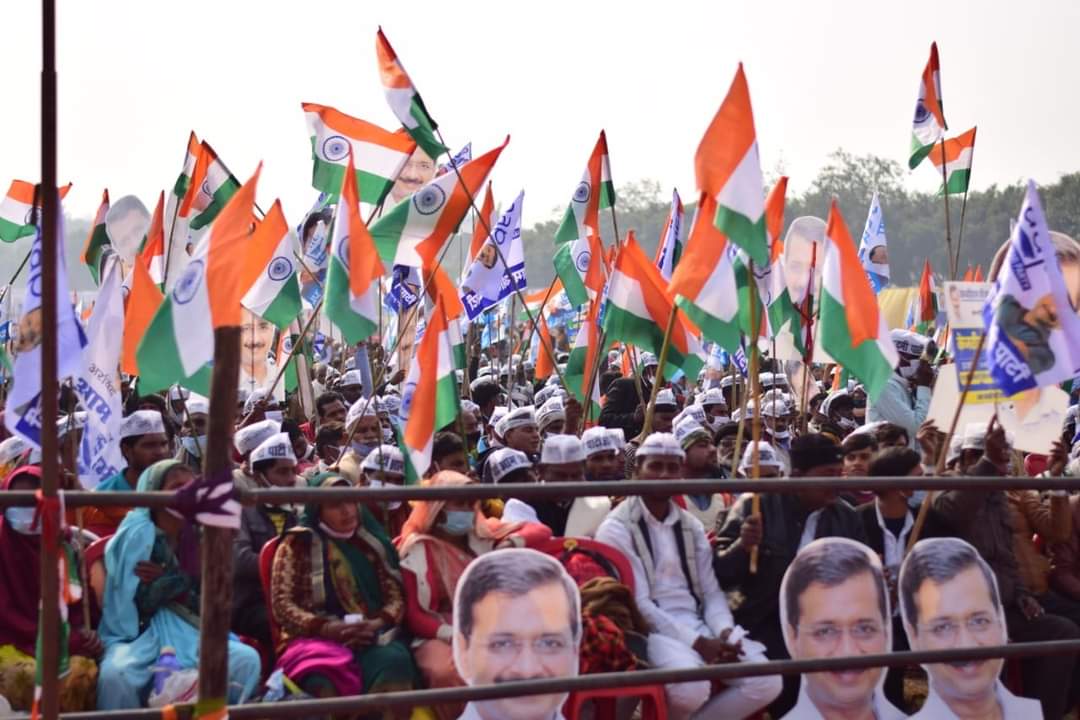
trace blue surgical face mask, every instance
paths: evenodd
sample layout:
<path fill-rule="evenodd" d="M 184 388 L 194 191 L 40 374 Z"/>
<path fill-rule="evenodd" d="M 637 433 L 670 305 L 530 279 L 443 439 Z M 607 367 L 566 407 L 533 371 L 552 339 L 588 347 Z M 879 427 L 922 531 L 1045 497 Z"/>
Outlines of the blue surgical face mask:
<path fill-rule="evenodd" d="M 362 459 L 367 457 L 367 455 L 377 446 L 374 444 L 368 444 L 354 440 L 351 444 L 352 450 Z"/>
<path fill-rule="evenodd" d="M 24 535 L 40 535 L 40 525 L 36 528 L 32 529 L 33 520 L 35 511 L 35 507 L 7 507 L 4 512 L 5 521 L 17 532 Z"/>
<path fill-rule="evenodd" d="M 196 457 L 202 457 L 202 449 L 206 448 L 207 444 L 207 436 L 203 435 L 198 437 L 188 436 L 181 437 L 183 448 L 190 454 Z"/>
<path fill-rule="evenodd" d="M 441 529 L 449 535 L 460 536 L 466 535 L 474 527 L 475 521 L 475 513 L 471 510 L 445 510 L 446 520 L 440 524 Z"/>

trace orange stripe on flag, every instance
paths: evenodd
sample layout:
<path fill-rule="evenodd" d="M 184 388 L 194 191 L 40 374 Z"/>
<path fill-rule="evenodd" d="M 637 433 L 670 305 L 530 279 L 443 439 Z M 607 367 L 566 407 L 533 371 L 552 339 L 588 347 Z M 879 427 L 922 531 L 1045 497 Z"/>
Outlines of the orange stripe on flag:
<path fill-rule="evenodd" d="M 771 244 L 771 262 L 776 260 L 783 251 L 783 242 L 781 237 L 784 221 L 786 191 L 788 176 L 781 176 L 770 192 L 766 200 L 765 213 L 768 238 Z"/>
<path fill-rule="evenodd" d="M 346 219 L 349 225 L 348 232 L 349 280 L 350 292 L 355 298 L 365 294 L 373 281 L 384 274 L 384 269 L 367 226 L 360 215 L 359 206 L 359 197 L 352 154 L 350 150 L 347 163 L 347 169 L 344 175 L 340 201 L 347 210 Z"/>
<path fill-rule="evenodd" d="M 956 137 L 948 139 L 943 141 L 944 147 L 945 162 L 952 162 L 958 159 L 964 150 L 974 147 L 977 127 L 974 127 L 966 132 Z M 941 149 L 942 143 L 939 143 L 935 148 L 928 156 L 935 166 L 940 167 L 942 163 L 942 153 Z"/>
<path fill-rule="evenodd" d="M 831 205 L 826 231 L 827 238 L 833 243 L 840 255 L 841 284 L 843 297 L 838 299 L 845 306 L 852 347 L 856 347 L 866 340 L 876 340 L 880 326 L 878 304 L 868 279 L 859 261 L 857 251 L 839 209 L 837 202 L 834 197 Z"/>
<path fill-rule="evenodd" d="M 551 340 L 550 331 L 543 313 L 540 313 L 537 323 L 539 334 L 538 342 L 540 342 L 534 372 L 536 380 L 545 380 L 551 376 L 554 371 L 554 367 L 549 353 L 547 349 L 554 347 Z"/>
<path fill-rule="evenodd" d="M 424 274 L 428 276 L 427 293 L 434 303 L 441 299 L 448 319 L 457 319 L 465 312 L 459 296 L 458 288 L 441 266 L 435 265 L 433 269 L 425 267 Z"/>
<path fill-rule="evenodd" d="M 642 300 L 653 321 L 662 328 L 666 327 L 673 305 L 672 296 L 668 292 L 658 268 L 650 261 L 636 241 L 634 231 L 630 230 L 616 258 L 615 269 L 637 281 L 642 291 Z M 686 353 L 688 349 L 685 324 L 681 321 L 676 323 L 671 336 L 672 345 L 681 353 Z"/>
<path fill-rule="evenodd" d="M 699 198 L 698 206 L 682 257 L 674 270 L 667 290 L 671 297 L 681 295 L 692 300 L 696 299 L 722 258 L 728 241 L 726 237 L 713 223 L 717 208 L 717 203 L 714 197 L 703 192 Z"/>
<path fill-rule="evenodd" d="M 376 44 L 378 68 L 383 87 L 402 89 L 412 89 L 411 81 L 398 59 L 395 52 L 380 27 L 377 32 Z"/>
<path fill-rule="evenodd" d="M 163 294 L 150 276 L 147 268 L 142 262 L 135 262 L 132 268 L 131 292 L 126 300 L 122 344 L 121 370 L 130 375 L 140 375 L 136 359 L 137 348 L 164 298 Z"/>
<path fill-rule="evenodd" d="M 434 307 L 427 327 L 416 353 L 416 359 L 421 370 L 413 396 L 413 400 L 404 434 L 407 448 L 425 448 L 430 443 L 434 429 L 437 395 L 439 342 L 445 341 L 446 317 L 442 303 L 437 303 Z M 418 472 L 424 472 L 417 467 Z"/>
<path fill-rule="evenodd" d="M 740 63 L 727 95 L 702 138 L 695 155 L 695 171 L 698 189 L 714 197 L 718 194 L 727 181 L 732 176 L 756 138 L 749 92 L 742 64 Z"/>
<path fill-rule="evenodd" d="M 934 115 L 942 129 L 948 129 L 944 118 L 939 90 L 940 76 L 940 66 L 937 45 L 934 41 L 931 46 L 930 57 L 923 73 L 922 79 L 924 87 L 924 107 Z"/>
<path fill-rule="evenodd" d="M 266 231 L 272 224 L 264 221 L 252 232 L 250 219 L 255 200 L 256 187 L 262 166 L 261 162 L 252 176 L 231 198 L 211 225 L 207 258 L 206 279 L 213 328 L 241 326 L 242 320 L 240 301 L 258 276 L 264 271 L 281 236 L 273 237 Z"/>
<path fill-rule="evenodd" d="M 145 267 L 149 268 L 153 257 L 164 255 L 164 231 L 163 227 L 164 201 L 164 193 L 162 190 L 152 216 L 144 247 L 138 259 Z"/>
<path fill-rule="evenodd" d="M 494 206 L 492 186 L 490 180 L 487 185 L 484 199 L 480 209 L 480 217 L 484 221 L 477 220 L 470 247 L 469 256 L 470 262 L 475 261 L 476 257 L 487 238 L 490 225 L 494 222 L 492 218 L 494 211 Z"/>
<path fill-rule="evenodd" d="M 387 130 L 373 123 L 350 116 L 332 107 L 313 103 L 302 103 L 302 109 L 306 112 L 316 113 L 327 126 L 346 135 L 350 138 L 376 144 L 396 150 L 410 155 L 417 146 L 408 134 Z"/>

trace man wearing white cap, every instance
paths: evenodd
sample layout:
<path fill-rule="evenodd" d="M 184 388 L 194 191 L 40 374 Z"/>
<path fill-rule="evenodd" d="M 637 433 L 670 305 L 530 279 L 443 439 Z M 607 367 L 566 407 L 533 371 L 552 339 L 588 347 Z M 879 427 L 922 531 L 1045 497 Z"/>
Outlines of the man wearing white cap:
<path fill-rule="evenodd" d="M 965 426 L 960 447 L 961 449 L 958 469 L 960 474 L 965 475 L 983 457 L 986 441 L 987 424 L 982 422 L 969 423 Z"/>
<path fill-rule="evenodd" d="M 337 389 L 345 399 L 347 404 L 351 405 L 361 398 L 363 393 L 362 377 L 359 370 L 349 370 L 342 375 L 338 384 Z"/>
<path fill-rule="evenodd" d="M 541 439 L 533 406 L 521 406 L 511 409 L 506 409 L 505 413 L 500 413 L 498 407 L 493 415 L 498 418 L 494 423 L 495 447 L 501 446 L 525 453 L 532 464 L 538 461 Z M 481 476 L 486 476 L 486 466 L 492 450 L 481 455 L 478 462 Z"/>
<path fill-rule="evenodd" d="M 231 631 L 258 639 L 268 647 L 272 645 L 267 617 L 266 602 L 262 592 L 259 568 L 259 554 L 265 543 L 297 524 L 297 513 L 292 507 L 259 503 L 242 509 L 240 527 L 234 539 L 233 549 L 234 565 L 234 588 Z M 297 486 L 296 460 L 288 433 L 280 432 L 269 436 L 250 452 L 249 461 L 257 487 L 293 487 Z"/>
<path fill-rule="evenodd" d="M 123 418 L 119 436 L 120 450 L 127 464 L 125 469 L 101 482 L 95 489 L 99 491 L 133 491 L 137 485 L 139 477 L 146 468 L 155 463 L 170 458 L 170 448 L 162 414 L 155 410 L 139 410 Z M 131 508 L 114 506 L 90 507 L 84 518 L 87 526 L 99 535 L 113 533 Z"/>
<path fill-rule="evenodd" d="M 233 470 L 233 479 L 236 487 L 246 489 L 258 489 L 258 484 L 252 474 L 249 460 L 252 452 L 260 445 L 271 437 L 281 432 L 280 424 L 274 420 L 266 419 L 241 428 L 235 431 L 233 439 L 234 445 L 242 460 L 241 465 Z"/>
<path fill-rule="evenodd" d="M 483 482 L 492 484 L 533 483 L 537 482 L 537 476 L 532 462 L 525 453 L 509 448 L 495 448 L 486 459 L 483 474 Z M 530 501 L 525 501 L 515 498 L 509 498 L 505 502 L 501 518 L 504 522 L 539 522 L 536 511 Z"/>
<path fill-rule="evenodd" d="M 566 417 L 566 412 L 561 395 L 554 395 L 546 400 L 536 413 L 536 419 L 538 428 L 542 437 L 546 438 L 550 435 L 563 433 Z"/>
<path fill-rule="evenodd" d="M 654 355 L 646 352 L 640 354 L 638 359 L 640 387 L 634 376 L 618 378 L 611 383 L 606 392 L 606 399 L 598 420 L 600 426 L 623 429 L 625 437 L 635 437 L 642 431 L 646 406 L 652 390 L 652 379 L 655 375 L 658 363 Z"/>
<path fill-rule="evenodd" d="M 625 478 L 622 452 L 625 442 L 622 429 L 596 426 L 583 431 L 581 439 L 585 455 L 586 479 L 590 481 L 617 481 Z"/>
<path fill-rule="evenodd" d="M 382 444 L 371 450 L 361 463 L 360 486 L 375 488 L 404 485 L 405 467 L 402 451 L 395 445 Z M 403 527 L 411 512 L 411 507 L 408 502 L 397 500 L 386 502 L 369 502 L 365 504 L 386 531 L 388 537 L 395 538 L 399 536 Z"/>
<path fill-rule="evenodd" d="M 692 416 L 684 416 L 675 426 L 675 435 L 686 455 L 683 472 L 685 478 L 700 479 L 721 479 L 725 476 L 717 464 L 717 456 L 712 434 Z M 715 527 L 717 519 L 730 505 L 731 498 L 727 493 L 713 492 L 704 494 L 688 494 L 684 495 L 686 509 L 706 527 L 711 528 Z"/>
<path fill-rule="evenodd" d="M 929 410 L 934 374 L 931 365 L 921 358 L 927 345 L 927 338 L 909 331 L 894 329 L 890 335 L 900 357 L 900 363 L 877 399 L 869 404 L 867 410 L 867 422 L 887 421 L 905 428 L 909 439 L 909 446 L 913 448 L 919 427 L 926 419 Z"/>
<path fill-rule="evenodd" d="M 707 420 L 707 427 L 714 433 L 720 426 L 730 421 L 730 416 L 729 409 L 721 389 L 719 388 L 708 388 L 700 400 L 700 404 L 705 411 Z"/>
<path fill-rule="evenodd" d="M 776 449 L 766 441 L 757 441 L 756 446 L 758 469 L 758 478 L 769 478 L 784 477 L 787 473 L 787 468 L 783 459 Z M 751 441 L 747 446 L 738 465 L 738 473 L 740 477 L 748 478 L 753 476 L 753 471 L 755 447 L 755 443 Z"/>
<path fill-rule="evenodd" d="M 543 444 L 539 466 L 540 481 L 544 483 L 584 482 L 585 455 L 581 440 L 573 435 L 550 435 Z M 572 531 L 568 529 L 570 515 L 578 504 L 577 501 L 585 498 L 565 499 L 534 500 L 530 503 L 536 511 L 538 520 L 550 528 L 555 536 L 567 536 L 592 535 L 604 517 L 595 513 L 585 513 L 589 517 L 579 517 L 576 526 Z M 582 505 L 580 510 L 585 511 L 587 506 Z"/>
<path fill-rule="evenodd" d="M 662 388 L 657 392 L 652 420 L 652 432 L 671 433 L 673 429 L 674 420 L 679 411 L 679 407 L 674 392 L 668 388 Z M 628 441 L 624 449 L 625 472 L 627 477 L 632 476 L 635 465 L 635 453 L 643 439 L 640 434 Z"/>
<path fill-rule="evenodd" d="M 634 575 L 636 603 L 649 628 L 648 653 L 651 664 L 658 669 L 678 669 L 738 661 L 765 661 L 764 647 L 735 625 L 727 601 L 712 569 L 712 552 L 701 522 L 674 503 L 668 493 L 629 497 L 611 512 L 598 529 L 596 539 L 618 548 L 630 563 Z M 697 713 L 699 717 L 748 717 L 767 705 L 781 690 L 779 677 L 735 678 L 715 697 L 707 680 L 665 686 L 671 718 L 687 718 Z M 676 438 L 668 433 L 653 433 L 645 439 L 635 454 L 635 480 L 673 480 L 681 478 L 685 453 Z"/>
<path fill-rule="evenodd" d="M 344 448 L 337 463 L 337 470 L 354 485 L 360 484 L 361 464 L 371 451 L 383 443 L 382 425 L 377 415 L 377 404 L 375 398 L 365 398 L 361 397 L 350 406 L 346 418 L 346 438 L 351 431 L 352 437 L 349 447 Z"/>
<path fill-rule="evenodd" d="M 208 399 L 200 395 L 190 394 L 185 403 L 187 413 L 181 414 L 182 426 L 180 440 L 181 446 L 175 458 L 198 474 L 202 472 L 202 464 L 207 445 L 207 435 L 209 404 Z"/>

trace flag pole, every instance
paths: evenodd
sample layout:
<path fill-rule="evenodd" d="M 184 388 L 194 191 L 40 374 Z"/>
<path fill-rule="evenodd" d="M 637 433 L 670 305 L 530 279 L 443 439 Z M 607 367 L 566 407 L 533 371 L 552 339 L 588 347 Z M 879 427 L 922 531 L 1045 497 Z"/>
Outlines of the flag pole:
<path fill-rule="evenodd" d="M 962 242 L 965 222 L 966 208 L 968 197 L 968 192 L 970 185 L 970 173 L 968 179 L 968 184 L 964 189 L 961 208 L 961 213 L 956 252 L 956 258 L 954 268 L 958 271 L 961 253 Z M 955 281 L 955 273 L 953 279 Z"/>
<path fill-rule="evenodd" d="M 42 0 L 41 139 L 41 186 L 43 214 L 41 221 L 42 244 L 41 301 L 42 327 L 50 330 L 41 334 L 41 394 L 40 398 L 42 466 L 41 490 L 46 515 L 58 514 L 57 491 L 59 469 L 57 448 L 58 350 L 57 323 L 58 315 L 57 290 L 57 267 L 60 257 L 58 230 L 59 200 L 57 189 L 57 77 L 55 60 L 56 50 L 56 0 Z M 41 653 L 37 660 L 42 681 L 40 709 L 45 720 L 52 720 L 58 716 L 59 625 L 57 555 L 59 517 L 42 518 L 40 571 L 41 577 L 40 628 Z"/>
<path fill-rule="evenodd" d="M 584 421 L 579 429 L 578 436 L 582 434 L 587 424 L 591 418 L 592 405 L 591 398 L 593 388 L 598 381 L 599 371 L 600 365 L 605 352 L 606 330 L 599 329 L 598 343 L 595 357 L 590 372 L 586 386 L 582 390 L 585 404 Z M 580 328 L 578 332 L 582 332 Z"/>
<path fill-rule="evenodd" d="M 748 395 L 753 394 L 756 403 L 751 426 L 751 434 L 753 446 L 752 455 L 752 477 L 756 479 L 760 478 L 759 451 L 759 443 L 761 435 L 761 408 L 757 402 L 760 396 L 759 377 L 759 351 L 758 338 L 760 334 L 759 319 L 756 312 L 759 299 L 756 284 L 753 260 L 749 260 L 749 271 L 750 323 L 753 336 L 750 349 L 749 368 L 750 379 Z M 751 551 L 749 563 L 749 573 L 756 574 L 758 569 L 759 547 L 755 546 Z M 760 493 L 753 493 L 751 503 L 751 515 L 760 517 Z"/>
<path fill-rule="evenodd" d="M 24 257 L 20 264 L 16 269 L 7 283 L 0 292 L 0 301 L 3 301 L 7 296 L 17 278 L 26 266 L 32 254 L 32 248 Z"/>
<path fill-rule="evenodd" d="M 733 478 L 736 475 L 738 466 L 741 459 L 741 452 L 740 452 L 744 437 L 744 432 L 749 392 L 749 383 L 742 391 L 742 399 L 739 418 L 739 422 L 736 434 L 736 449 L 733 455 L 731 474 Z M 738 400 L 740 382 L 737 381 L 733 383 L 733 391 L 735 394 L 733 399 Z M 734 357 L 731 361 L 733 370 L 733 374 L 737 373 L 735 366 Z"/>
<path fill-rule="evenodd" d="M 956 280 L 956 266 L 954 262 L 954 258 L 951 234 L 951 224 L 949 208 L 947 181 L 947 173 L 944 136 L 940 142 L 941 152 L 944 206 L 945 216 L 946 237 L 949 266 L 950 280 Z M 958 262 L 958 255 L 955 260 Z"/>
<path fill-rule="evenodd" d="M 809 389 L 814 346 L 813 325 L 813 281 L 816 269 L 817 242 L 812 244 L 812 253 L 806 297 L 803 302 L 804 308 L 798 311 L 800 316 L 806 321 L 807 330 L 805 351 L 803 359 L 804 370 L 802 404 L 800 415 L 801 430 L 804 434 L 807 430 L 808 420 L 806 412 L 810 400 L 807 396 Z"/>
<path fill-rule="evenodd" d="M 641 435 L 642 439 L 646 438 L 651 431 L 656 400 L 660 384 L 663 382 L 663 374 L 670 345 L 671 336 L 674 328 L 678 310 L 678 306 L 672 303 L 672 308 L 668 320 L 658 361 L 656 377 L 651 389 L 649 401 L 646 409 L 643 428 Z"/>

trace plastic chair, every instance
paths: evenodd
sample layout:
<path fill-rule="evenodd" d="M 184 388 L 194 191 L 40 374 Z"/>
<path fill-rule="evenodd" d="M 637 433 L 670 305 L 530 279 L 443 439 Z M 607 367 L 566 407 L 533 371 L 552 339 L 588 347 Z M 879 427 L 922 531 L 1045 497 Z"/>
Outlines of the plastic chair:
<path fill-rule="evenodd" d="M 626 687 L 578 691 L 571 693 L 563 708 L 566 720 L 578 720 L 586 703 L 592 702 L 594 706 L 594 720 L 615 720 L 617 701 L 622 698 L 636 698 L 641 701 L 641 720 L 667 720 L 668 715 L 663 685 L 654 684 Z M 632 594 L 635 589 L 634 577 L 629 561 L 617 548 L 589 538 L 551 538 L 533 549 L 557 557 L 565 551 L 579 548 L 603 557 L 616 571 L 618 581 L 627 586 Z"/>
<path fill-rule="evenodd" d="M 280 630 L 275 620 L 271 599 L 271 589 L 272 565 L 280 539 L 279 536 L 269 539 L 259 552 L 259 565 L 260 579 L 267 608 L 267 615 L 272 643 L 276 650 L 279 643 Z"/>

